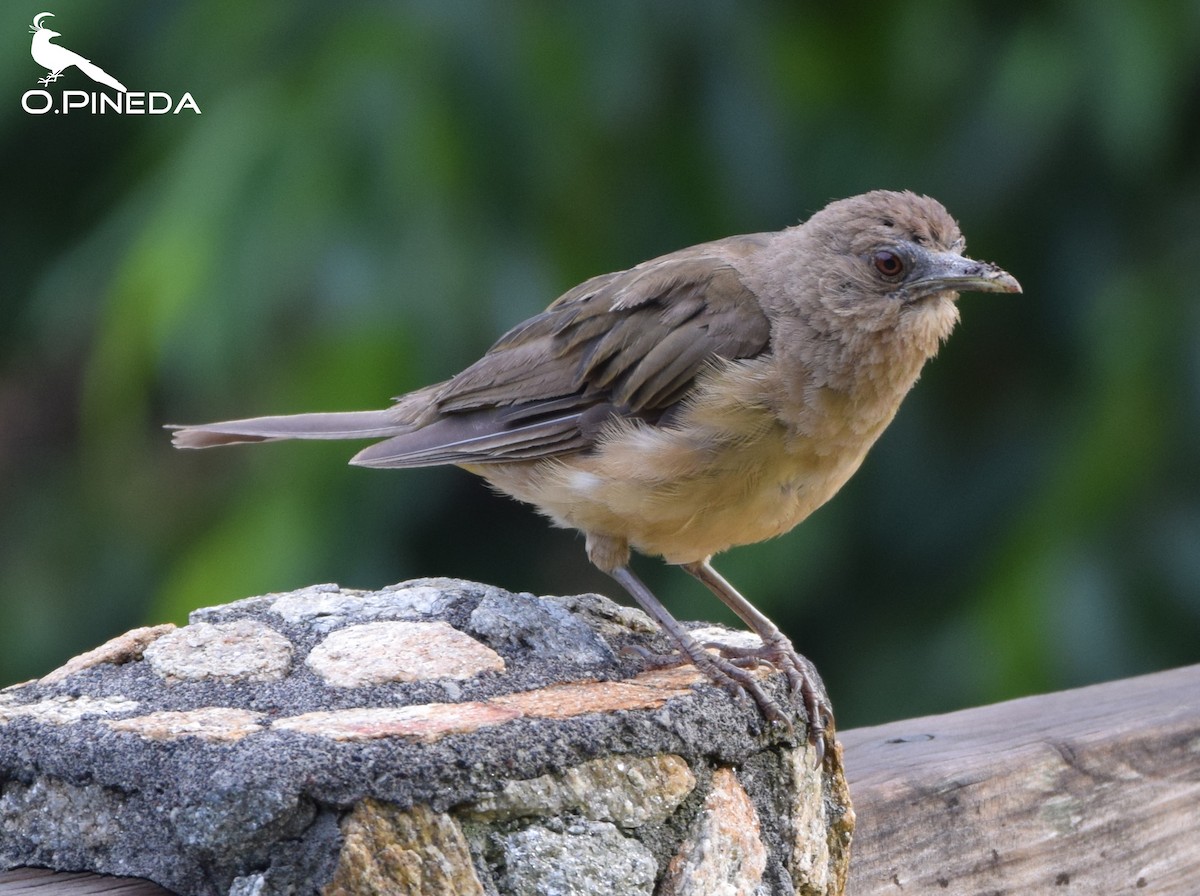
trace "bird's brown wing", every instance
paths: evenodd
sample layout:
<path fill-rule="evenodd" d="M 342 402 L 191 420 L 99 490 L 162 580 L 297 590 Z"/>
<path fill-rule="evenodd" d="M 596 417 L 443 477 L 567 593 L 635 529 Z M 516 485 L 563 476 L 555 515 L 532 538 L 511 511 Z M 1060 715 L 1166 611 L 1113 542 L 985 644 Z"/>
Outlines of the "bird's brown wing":
<path fill-rule="evenodd" d="M 701 371 L 716 359 L 752 358 L 768 348 L 770 326 L 755 295 L 746 288 L 724 254 L 696 247 L 614 274 L 593 278 L 565 294 L 546 310 L 505 334 L 480 360 L 444 384 L 433 395 L 436 412 L 428 424 L 365 449 L 352 462 L 364 466 L 399 467 L 455 463 L 492 463 L 552 456 L 589 447 L 604 422 L 614 415 L 637 417 L 655 424 L 683 399 Z M 749 252 L 761 237 L 754 235 L 721 242 Z"/>

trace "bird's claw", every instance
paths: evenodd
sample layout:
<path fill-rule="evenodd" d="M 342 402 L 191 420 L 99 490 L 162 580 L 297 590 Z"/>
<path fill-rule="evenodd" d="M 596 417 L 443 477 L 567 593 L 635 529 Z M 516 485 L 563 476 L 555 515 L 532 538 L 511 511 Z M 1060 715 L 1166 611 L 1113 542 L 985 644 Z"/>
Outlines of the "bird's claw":
<path fill-rule="evenodd" d="M 782 673 L 787 679 L 791 699 L 803 707 L 808 723 L 808 739 L 816 751 L 818 766 L 823 760 L 827 741 L 834 723 L 833 713 L 820 674 L 810 660 L 797 652 L 787 638 L 781 635 L 776 639 L 771 639 L 756 647 L 746 647 L 710 642 L 703 646 L 718 649 L 724 663 L 741 671 L 767 665 Z M 764 694 L 761 700 L 751 689 L 745 688 L 768 720 L 773 722 L 782 721 L 791 730 L 790 718 L 776 702 Z"/>
<path fill-rule="evenodd" d="M 786 637 L 778 642 L 753 648 L 732 646 L 726 643 L 708 642 L 696 646 L 704 648 L 695 653 L 684 650 L 669 654 L 656 653 L 640 646 L 630 645 L 623 650 L 638 656 L 648 665 L 655 668 L 675 666 L 690 661 L 713 682 L 737 698 L 753 700 L 768 723 L 780 725 L 790 736 L 794 736 L 793 714 L 789 712 L 765 691 L 758 680 L 749 670 L 767 665 L 785 675 L 792 700 L 803 707 L 808 723 L 808 739 L 816 752 L 816 765 L 822 764 L 833 723 L 832 710 L 821 678 L 812 662 L 796 652 Z"/>
<path fill-rule="evenodd" d="M 781 724 L 792 734 L 793 728 L 790 716 L 767 695 L 753 675 L 746 671 L 746 664 L 701 650 L 694 653 L 685 649 L 668 654 L 657 653 L 639 645 L 626 645 L 621 652 L 638 656 L 649 668 L 666 668 L 679 666 L 691 662 L 715 684 L 739 700 L 752 699 L 769 722 Z M 758 665 L 766 660 L 759 660 L 752 665 Z"/>
<path fill-rule="evenodd" d="M 758 707 L 764 717 L 769 723 L 781 725 L 790 736 L 795 735 L 791 715 L 765 691 L 757 678 L 745 667 L 722 655 L 702 650 L 697 655 L 688 657 L 697 668 L 716 684 L 739 699 L 751 699 Z"/>

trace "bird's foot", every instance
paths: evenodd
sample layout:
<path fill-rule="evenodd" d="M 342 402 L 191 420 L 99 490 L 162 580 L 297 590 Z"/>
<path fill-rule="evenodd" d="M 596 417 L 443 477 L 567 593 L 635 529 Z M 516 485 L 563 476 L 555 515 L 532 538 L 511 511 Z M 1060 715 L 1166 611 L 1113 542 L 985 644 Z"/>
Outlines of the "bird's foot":
<path fill-rule="evenodd" d="M 758 624 L 753 626 L 762 641 L 752 647 L 721 644 L 714 653 L 697 641 L 666 609 L 625 564 L 607 570 L 636 600 L 674 642 L 679 652 L 673 664 L 689 661 L 715 684 L 740 699 L 752 699 L 768 722 L 781 725 L 790 736 L 794 735 L 793 717 L 796 704 L 802 706 L 807 716 L 808 738 L 815 751 L 818 766 L 824 759 L 827 739 L 832 736 L 832 711 L 821 679 L 812 663 L 797 653 L 786 636 L 754 609 L 705 563 L 683 566 L 712 589 L 744 619 L 753 618 Z M 765 662 L 784 674 L 788 683 L 792 706 L 785 708 L 765 692 L 759 677 L 750 669 Z M 659 658 L 639 650 L 651 663 Z"/>
<path fill-rule="evenodd" d="M 822 679 L 814 664 L 796 651 L 790 641 L 780 633 L 777 637 L 769 638 L 759 646 L 750 647 L 709 641 L 704 647 L 718 650 L 722 659 L 729 664 L 740 669 L 750 669 L 764 665 L 771 666 L 786 677 L 792 701 L 802 707 L 807 718 L 809 740 L 817 751 L 817 762 L 822 761 L 829 731 L 834 723 L 832 708 Z"/>
<path fill-rule="evenodd" d="M 46 76 L 38 80 L 38 83 L 43 86 L 47 86 L 58 79 L 60 75 L 59 73 L 49 72 Z"/>
<path fill-rule="evenodd" d="M 639 646 L 628 646 L 624 651 L 636 655 L 650 668 L 668 668 L 681 666 L 689 663 L 697 668 L 713 683 L 740 700 L 752 699 L 768 721 L 782 725 L 791 735 L 794 731 L 790 715 L 765 692 L 755 675 L 748 671 L 749 667 L 760 663 L 746 663 L 729 659 L 700 648 L 693 653 L 683 645 L 676 653 L 660 654 Z"/>
<path fill-rule="evenodd" d="M 752 699 L 768 723 L 781 725 L 790 735 L 794 735 L 793 713 L 769 695 L 751 670 L 761 666 L 774 668 L 786 676 L 792 701 L 803 707 L 808 721 L 808 738 L 816 751 L 816 765 L 824 759 L 828 729 L 833 723 L 832 709 L 820 676 L 812 662 L 796 652 L 785 637 L 780 644 L 755 647 L 735 646 L 721 642 L 707 642 L 695 645 L 702 648 L 694 653 L 683 647 L 677 652 L 669 654 L 656 653 L 639 646 L 625 648 L 653 668 L 675 667 L 690 662 L 714 683 L 739 699 Z"/>
<path fill-rule="evenodd" d="M 794 734 L 792 715 L 765 691 L 759 679 L 746 664 L 739 662 L 736 656 L 732 657 L 719 653 L 713 653 L 693 641 L 696 650 L 691 650 L 688 645 L 681 645 L 680 660 L 689 661 L 703 673 L 715 684 L 739 699 L 752 699 L 768 723 L 781 725 L 790 736 Z"/>

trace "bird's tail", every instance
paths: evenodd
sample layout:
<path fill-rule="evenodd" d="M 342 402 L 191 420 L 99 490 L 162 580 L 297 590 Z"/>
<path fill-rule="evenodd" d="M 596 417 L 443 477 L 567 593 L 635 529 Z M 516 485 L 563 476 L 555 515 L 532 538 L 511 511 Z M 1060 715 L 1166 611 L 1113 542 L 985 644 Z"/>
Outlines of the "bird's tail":
<path fill-rule="evenodd" d="M 194 426 L 166 426 L 173 432 L 173 444 L 179 448 L 204 448 L 230 444 L 298 439 L 361 439 L 393 436 L 411 429 L 411 424 L 399 421 L 393 409 L 371 411 L 303 414 L 282 416 L 272 416 L 220 422 Z"/>
<path fill-rule="evenodd" d="M 80 60 L 76 64 L 79 69 L 94 81 L 105 85 L 121 92 L 126 92 L 127 88 L 115 78 L 110 75 L 98 66 L 86 60 Z"/>

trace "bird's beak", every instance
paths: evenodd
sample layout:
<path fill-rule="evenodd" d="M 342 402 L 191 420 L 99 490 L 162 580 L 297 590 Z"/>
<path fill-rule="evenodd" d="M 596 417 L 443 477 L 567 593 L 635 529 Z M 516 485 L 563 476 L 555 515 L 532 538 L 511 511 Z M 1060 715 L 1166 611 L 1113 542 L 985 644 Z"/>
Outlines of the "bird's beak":
<path fill-rule="evenodd" d="M 939 252 L 930 255 L 917 279 L 909 282 L 908 287 L 920 295 L 949 291 L 965 292 L 1021 293 L 1022 288 L 1016 278 L 992 263 L 977 261 L 952 252 Z"/>

